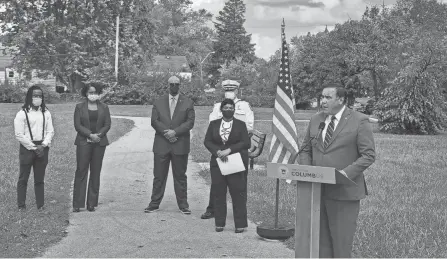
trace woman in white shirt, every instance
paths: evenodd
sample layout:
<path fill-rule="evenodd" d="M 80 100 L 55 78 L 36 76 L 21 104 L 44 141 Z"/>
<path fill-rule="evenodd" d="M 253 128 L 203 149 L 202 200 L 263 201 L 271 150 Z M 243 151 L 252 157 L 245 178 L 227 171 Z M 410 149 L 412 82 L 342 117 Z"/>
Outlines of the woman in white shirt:
<path fill-rule="evenodd" d="M 54 135 L 54 131 L 51 114 L 45 105 L 43 91 L 39 86 L 33 85 L 28 89 L 24 104 L 21 109 L 17 114 L 14 120 L 14 126 L 15 136 L 20 144 L 19 158 L 20 164 L 20 171 L 17 186 L 17 199 L 19 210 L 26 210 L 26 204 L 25 204 L 28 180 L 32 167 L 34 174 L 34 184 L 36 203 L 38 210 L 42 210 L 44 205 L 44 180 L 46 168 L 48 161 L 49 146 Z"/>

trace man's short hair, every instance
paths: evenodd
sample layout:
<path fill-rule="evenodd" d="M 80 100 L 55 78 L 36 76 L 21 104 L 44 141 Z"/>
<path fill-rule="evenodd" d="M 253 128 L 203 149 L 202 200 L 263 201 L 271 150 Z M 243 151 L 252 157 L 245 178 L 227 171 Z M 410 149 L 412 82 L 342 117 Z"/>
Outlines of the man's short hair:
<path fill-rule="evenodd" d="M 341 98 L 343 98 L 343 104 L 346 104 L 348 96 L 347 97 L 348 92 L 345 88 L 339 85 L 335 84 L 329 84 L 325 86 L 324 89 L 330 88 L 335 89 L 336 93 L 336 97 Z"/>

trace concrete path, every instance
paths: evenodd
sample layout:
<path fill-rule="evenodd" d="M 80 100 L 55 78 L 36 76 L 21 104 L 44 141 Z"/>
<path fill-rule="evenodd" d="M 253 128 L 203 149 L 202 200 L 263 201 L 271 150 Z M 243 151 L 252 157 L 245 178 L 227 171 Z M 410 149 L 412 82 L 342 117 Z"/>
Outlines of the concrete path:
<path fill-rule="evenodd" d="M 247 257 L 251 258 L 270 257 L 294 257 L 294 252 L 286 248 L 282 243 L 265 241 L 259 238 L 256 233 L 256 227 L 251 221 L 247 232 L 240 234 L 234 234 L 234 225 L 230 205 L 227 226 L 224 232 L 217 233 L 214 229 L 214 220 L 203 220 L 199 218 L 208 204 L 209 187 L 197 173 L 200 169 L 199 165 L 190 160 L 188 167 L 188 201 L 193 214 L 185 216 L 179 212 L 176 202 L 173 188 L 172 173 L 169 174 L 167 188 L 159 211 L 154 213 L 143 213 L 144 208 L 148 205 L 152 188 L 153 171 L 153 159 L 152 146 L 154 134 L 149 118 L 124 117 L 135 121 L 135 128 L 107 148 L 101 177 L 100 204 L 95 212 L 90 212 L 83 210 L 79 213 L 72 213 L 70 217 L 70 225 L 67 230 L 68 234 L 61 242 L 47 250 L 43 257 L 149 257 L 153 258 L 168 257 Z"/>

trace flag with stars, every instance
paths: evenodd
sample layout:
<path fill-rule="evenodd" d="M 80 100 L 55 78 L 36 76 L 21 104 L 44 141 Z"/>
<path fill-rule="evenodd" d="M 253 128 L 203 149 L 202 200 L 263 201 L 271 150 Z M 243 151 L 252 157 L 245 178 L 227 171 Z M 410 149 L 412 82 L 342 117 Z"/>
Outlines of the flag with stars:
<path fill-rule="evenodd" d="M 280 68 L 277 85 L 277 90 L 274 107 L 273 116 L 273 124 L 272 129 L 273 135 L 270 148 L 269 159 L 271 163 L 282 163 L 284 164 L 293 163 L 299 150 L 298 145 L 298 136 L 294 116 L 295 106 L 294 95 L 291 81 L 290 70 L 289 53 L 285 35 L 285 24 L 283 19 L 282 28 L 282 52 Z"/>

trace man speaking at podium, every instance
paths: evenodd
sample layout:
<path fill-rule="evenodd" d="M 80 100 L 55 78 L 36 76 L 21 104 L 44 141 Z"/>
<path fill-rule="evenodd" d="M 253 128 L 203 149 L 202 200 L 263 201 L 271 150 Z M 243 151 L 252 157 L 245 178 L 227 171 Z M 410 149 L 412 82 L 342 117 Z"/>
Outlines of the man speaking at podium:
<path fill-rule="evenodd" d="M 357 184 L 356 185 L 322 184 L 322 189 L 320 215 L 320 245 L 319 258 L 341 257 L 345 258 L 351 257 L 352 245 L 358 218 L 360 202 L 367 194 L 367 188 L 363 172 L 375 161 L 375 145 L 371 126 L 369 122 L 368 116 L 345 107 L 347 92 L 344 88 L 335 85 L 331 85 L 323 89 L 321 103 L 322 111 L 312 116 L 303 143 L 303 150 L 299 158 L 299 164 L 335 168 Z M 319 130 L 319 126 L 322 121 L 325 125 L 324 129 Z"/>

